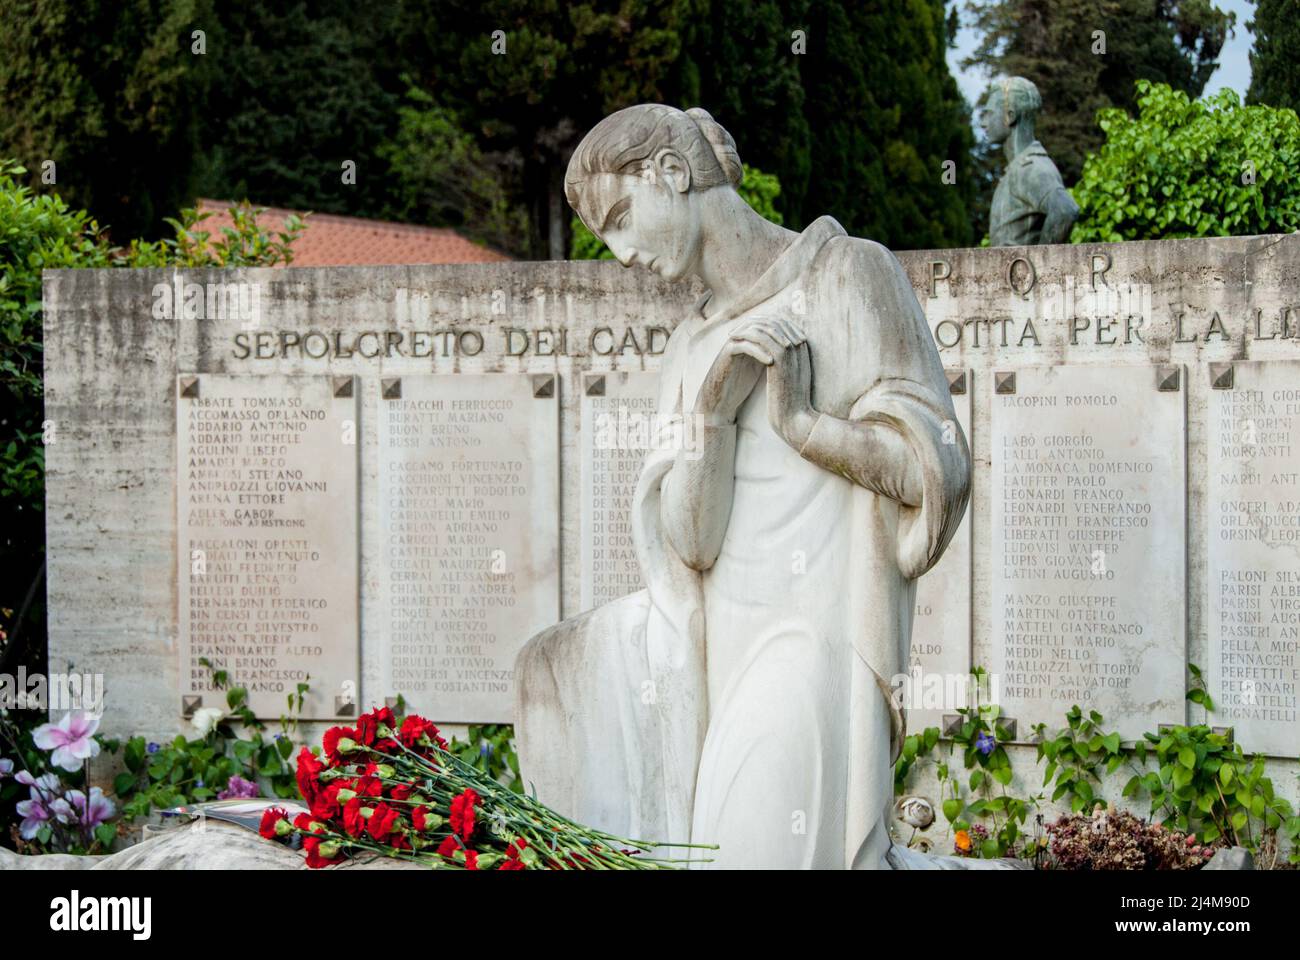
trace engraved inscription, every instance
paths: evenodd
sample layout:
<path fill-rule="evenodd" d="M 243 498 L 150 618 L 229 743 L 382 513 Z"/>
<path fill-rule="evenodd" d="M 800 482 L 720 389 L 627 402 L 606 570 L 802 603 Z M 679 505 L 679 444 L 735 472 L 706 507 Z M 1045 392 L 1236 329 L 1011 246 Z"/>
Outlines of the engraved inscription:
<path fill-rule="evenodd" d="M 358 515 L 356 401 L 352 391 L 335 391 L 336 378 L 319 376 L 235 376 L 204 374 L 177 378 L 179 620 L 181 644 L 181 696 L 189 706 L 225 706 L 225 695 L 214 688 L 201 659 L 229 672 L 232 684 L 246 688 L 250 706 L 259 717 L 279 718 L 302 682 L 310 686 L 301 716 L 323 720 L 346 714 L 355 703 L 358 660 Z"/>
<path fill-rule="evenodd" d="M 559 620 L 558 529 L 558 416 L 554 377 L 541 384 L 528 375 L 460 375 L 450 376 L 410 375 L 386 386 L 379 401 L 380 496 L 382 520 L 381 579 L 387 597 L 384 664 L 388 693 L 403 695 L 414 708 L 448 722 L 510 722 L 514 656 L 533 633 Z"/>
<path fill-rule="evenodd" d="M 581 536 L 581 603 L 584 610 L 635 592 L 644 586 L 632 538 L 632 499 L 653 430 L 659 375 L 647 372 L 590 374 L 583 389 L 581 417 L 582 495 Z"/>
<path fill-rule="evenodd" d="M 1184 559 L 1185 539 L 1184 396 L 1182 390 L 1160 390 L 1151 368 L 1064 366 L 1019 369 L 1009 391 L 991 396 L 992 513 L 989 563 L 992 577 L 990 669 L 1004 713 L 1018 720 L 1021 738 L 1039 721 L 1060 728 L 1071 705 L 1102 713 L 1106 727 L 1131 738 L 1161 722 L 1183 722 L 1185 643 Z"/>
<path fill-rule="evenodd" d="M 1232 363 L 1230 389 L 1211 389 L 1207 414 L 1209 599 L 1210 681 L 1215 704 L 1214 723 L 1231 725 L 1246 750 L 1293 757 L 1300 739 L 1297 705 L 1300 692 L 1300 469 L 1296 466 L 1300 442 L 1300 361 Z"/>

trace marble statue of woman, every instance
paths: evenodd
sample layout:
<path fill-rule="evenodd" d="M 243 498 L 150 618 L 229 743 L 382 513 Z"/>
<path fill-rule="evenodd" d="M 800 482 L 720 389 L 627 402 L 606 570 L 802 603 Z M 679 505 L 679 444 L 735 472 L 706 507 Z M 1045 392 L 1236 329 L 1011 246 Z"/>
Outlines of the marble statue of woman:
<path fill-rule="evenodd" d="M 969 453 L 922 310 L 896 257 L 876 242 L 851 237 L 827 215 L 797 234 L 760 218 L 736 192 L 743 170 L 733 139 L 707 112 L 646 103 L 609 115 L 583 139 L 567 169 L 566 190 L 570 205 L 625 266 L 646 269 L 672 282 L 698 278 L 709 293 L 675 329 L 663 357 L 659 411 L 669 437 L 690 417 L 698 444 L 656 444 L 645 460 L 633 501 L 635 551 L 648 588 L 556 625 L 531 639 L 518 658 L 516 727 L 523 775 L 543 802 L 577 819 L 628 836 L 717 844 L 715 867 L 877 868 L 886 865 L 893 764 L 904 730 L 886 681 L 907 669 L 916 580 L 938 560 L 966 509 L 970 474 Z"/>

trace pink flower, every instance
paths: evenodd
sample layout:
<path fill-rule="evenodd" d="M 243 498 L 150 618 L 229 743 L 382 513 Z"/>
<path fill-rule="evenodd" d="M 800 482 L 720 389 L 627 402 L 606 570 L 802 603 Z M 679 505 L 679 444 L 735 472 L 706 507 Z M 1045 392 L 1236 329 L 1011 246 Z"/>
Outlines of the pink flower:
<path fill-rule="evenodd" d="M 36 798 L 18 802 L 15 806 L 16 813 L 23 818 L 19 826 L 20 837 L 25 840 L 33 839 L 42 828 L 53 819 L 53 815 L 40 799 Z"/>
<path fill-rule="evenodd" d="M 66 824 L 72 817 L 72 810 L 65 799 L 57 794 L 61 784 L 54 774 L 46 774 L 36 779 L 28 770 L 22 770 L 15 777 L 16 781 L 29 787 L 29 800 L 17 802 L 15 810 L 23 819 L 19 826 L 21 838 L 27 840 L 34 838 L 44 826 L 55 820 Z"/>
<path fill-rule="evenodd" d="M 36 728 L 32 733 L 33 741 L 38 748 L 45 750 L 53 750 L 51 761 L 54 765 L 73 772 L 81 768 L 85 761 L 99 754 L 100 746 L 92 737 L 99 726 L 99 717 L 79 710 L 69 712 L 57 723 L 47 723 Z"/>
<path fill-rule="evenodd" d="M 114 804 L 103 793 L 101 787 L 92 787 L 88 802 L 86 795 L 80 790 L 72 790 L 67 796 L 76 812 L 77 820 L 83 828 L 93 828 L 111 818 L 116 812 Z"/>
<path fill-rule="evenodd" d="M 33 799 L 40 799 L 40 791 L 52 793 L 58 790 L 60 786 L 59 778 L 54 773 L 47 773 L 38 778 L 34 777 L 29 771 L 23 770 L 14 776 L 17 782 L 30 788 Z"/>

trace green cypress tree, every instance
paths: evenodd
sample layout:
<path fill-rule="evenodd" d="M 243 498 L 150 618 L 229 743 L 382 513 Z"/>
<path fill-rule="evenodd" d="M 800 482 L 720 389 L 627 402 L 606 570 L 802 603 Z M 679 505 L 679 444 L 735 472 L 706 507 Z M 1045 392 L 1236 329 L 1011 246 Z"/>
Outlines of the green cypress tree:
<path fill-rule="evenodd" d="M 971 153 L 973 142 L 968 109 L 944 60 L 954 24 L 946 18 L 943 0 L 903 0 L 888 7 L 849 1 L 816 3 L 809 12 L 808 54 L 800 59 L 806 110 L 812 138 L 812 172 L 804 205 L 806 215 L 833 214 L 851 233 L 877 240 L 896 249 L 967 245 L 972 238 L 970 207 L 974 197 L 975 173 Z"/>
<path fill-rule="evenodd" d="M 172 216 L 189 197 L 199 122 L 211 68 L 206 56 L 196 54 L 194 30 L 210 30 L 214 21 L 210 0 L 131 0 L 0 0 L 0 156 L 18 158 L 28 170 L 28 183 L 44 191 L 56 190 L 71 206 L 86 208 L 118 238 L 162 234 L 165 216 Z"/>
<path fill-rule="evenodd" d="M 1256 0 L 1255 18 L 1246 25 L 1256 35 L 1250 57 L 1252 74 L 1246 102 L 1300 110 L 1300 13 L 1294 0 Z"/>
<path fill-rule="evenodd" d="M 366 216 L 383 216 L 394 194 L 385 163 L 376 154 L 379 145 L 397 129 L 401 66 L 392 55 L 397 27 L 397 11 L 388 4 L 376 4 L 362 14 L 349 0 L 320 0 L 312 4 L 268 4 L 260 0 L 221 0 L 216 31 L 207 55 L 216 71 L 202 128 L 196 191 L 199 195 L 300 209 Z M 345 180 L 345 163 L 354 164 Z"/>
<path fill-rule="evenodd" d="M 702 105 L 736 137 L 742 160 L 774 175 L 781 184 L 780 208 L 786 225 L 797 229 L 806 224 L 804 202 L 809 185 L 811 133 L 805 111 L 806 99 L 799 68 L 805 54 L 796 54 L 797 30 L 808 30 L 807 0 L 721 0 L 708 4 L 707 15 L 696 20 L 690 38 L 688 54 L 700 73 L 697 101 L 679 93 L 680 107 Z M 812 210 L 807 217 L 815 217 L 820 211 Z"/>
<path fill-rule="evenodd" d="M 411 65 L 416 84 L 452 112 L 456 125 L 474 135 L 482 152 L 499 164 L 511 186 L 512 199 L 527 208 L 531 232 L 522 245 L 527 256 L 561 259 L 567 254 L 569 214 L 563 191 L 563 175 L 570 155 L 583 134 L 609 112 L 642 101 L 673 102 L 683 97 L 698 98 L 697 74 L 684 51 L 703 9 L 703 0 L 628 0 L 619 4 L 590 0 L 540 5 L 519 0 L 410 0 L 404 5 L 401 59 Z"/>

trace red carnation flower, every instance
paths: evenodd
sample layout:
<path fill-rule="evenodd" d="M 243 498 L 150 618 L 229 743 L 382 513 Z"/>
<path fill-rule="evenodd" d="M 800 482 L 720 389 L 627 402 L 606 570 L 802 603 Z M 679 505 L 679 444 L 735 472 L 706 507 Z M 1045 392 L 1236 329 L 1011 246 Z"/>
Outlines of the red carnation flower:
<path fill-rule="evenodd" d="M 346 738 L 360 743 L 357 730 L 340 726 L 328 729 L 323 736 L 322 741 L 324 753 L 332 765 L 337 765 L 343 762 L 343 757 L 338 750 L 339 741 Z"/>
<path fill-rule="evenodd" d="M 338 816 L 340 809 L 338 801 L 339 790 L 343 788 L 341 783 L 335 782 L 319 792 L 311 804 L 311 813 L 313 817 L 322 820 L 332 819 Z"/>
<path fill-rule="evenodd" d="M 373 714 L 364 714 L 358 717 L 356 728 L 356 742 L 370 747 L 375 741 L 378 724 Z"/>
<path fill-rule="evenodd" d="M 463 840 L 468 841 L 472 836 L 475 824 L 475 805 L 482 802 L 479 796 L 472 788 L 468 788 L 452 800 L 450 808 L 450 823 L 452 830 L 460 836 Z"/>
<path fill-rule="evenodd" d="M 376 777 L 367 775 L 356 780 L 353 788 L 360 796 L 367 797 L 378 797 L 382 795 L 383 791 L 383 782 Z"/>
<path fill-rule="evenodd" d="M 320 853 L 320 847 L 324 841 L 320 837 L 311 836 L 304 838 L 303 846 L 307 854 L 307 864 L 309 868 L 318 869 L 330 866 L 341 862 L 345 857 L 340 853 L 330 858 L 323 857 Z"/>
<path fill-rule="evenodd" d="M 506 870 L 523 870 L 527 868 L 521 857 L 522 852 L 529 846 L 526 838 L 518 837 L 506 849 L 506 858 L 497 869 Z"/>
<path fill-rule="evenodd" d="M 408 800 L 413 792 L 417 789 L 418 785 L 414 782 L 405 784 L 399 784 L 391 788 L 390 795 L 392 799 L 402 801 Z"/>
<path fill-rule="evenodd" d="M 422 806 L 417 806 L 412 811 L 411 816 L 413 829 L 418 832 L 424 832 L 426 828 L 429 809 Z"/>
<path fill-rule="evenodd" d="M 396 721 L 391 709 L 385 706 L 358 717 L 357 728 L 358 742 L 385 752 L 395 749 L 396 743 L 388 738 L 378 739 L 378 729 L 381 724 L 392 730 L 396 725 Z"/>
<path fill-rule="evenodd" d="M 439 846 L 437 851 L 440 856 L 450 861 L 454 859 L 455 854 L 463 848 L 461 846 L 454 837 L 449 835 L 443 839 Z"/>
<path fill-rule="evenodd" d="M 363 835 L 366 829 L 366 819 L 361 815 L 362 803 L 362 798 L 358 796 L 348 800 L 342 809 L 344 829 L 349 836 L 356 837 Z"/>
<path fill-rule="evenodd" d="M 471 849 L 465 851 L 465 865 L 467 870 L 477 870 L 478 868 L 477 864 L 478 856 L 477 852 Z"/>
<path fill-rule="evenodd" d="M 316 758 L 309 749 L 303 747 L 299 755 L 296 776 L 301 796 L 307 803 L 311 804 L 322 789 L 319 779 L 319 775 L 325 768 L 324 764 Z"/>
<path fill-rule="evenodd" d="M 399 818 L 399 812 L 381 801 L 373 810 L 372 814 L 367 823 L 367 830 L 374 839 L 382 842 L 392 831 Z"/>
<path fill-rule="evenodd" d="M 320 831 L 313 828 L 313 823 L 316 823 L 315 819 L 308 813 L 302 813 L 295 818 L 293 824 L 296 829 L 312 835 L 319 835 Z"/>
<path fill-rule="evenodd" d="M 408 715 L 403 721 L 399 734 L 402 743 L 412 749 L 419 747 L 421 738 L 426 736 L 443 750 L 449 749 L 447 743 L 440 735 L 438 729 L 431 721 L 415 715 Z"/>
<path fill-rule="evenodd" d="M 259 828 L 259 834 L 264 838 L 270 840 L 279 839 L 276 830 L 277 824 L 281 821 L 289 821 L 287 811 L 282 808 L 272 807 L 264 811 Z"/>

